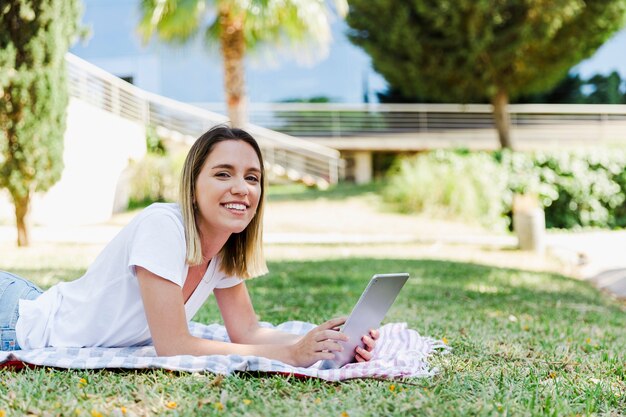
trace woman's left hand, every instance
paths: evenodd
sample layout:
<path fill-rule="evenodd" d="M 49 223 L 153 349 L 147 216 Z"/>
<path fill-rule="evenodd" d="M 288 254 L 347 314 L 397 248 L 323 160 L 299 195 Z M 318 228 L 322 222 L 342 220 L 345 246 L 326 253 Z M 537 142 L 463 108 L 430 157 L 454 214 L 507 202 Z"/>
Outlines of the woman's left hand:
<path fill-rule="evenodd" d="M 369 335 L 362 336 L 362 341 L 364 342 L 365 348 L 357 346 L 356 350 L 356 354 L 355 358 L 357 362 L 363 362 L 368 361 L 372 359 L 372 352 L 374 349 L 376 344 L 376 340 L 379 338 L 380 334 L 378 330 L 370 330 Z"/>

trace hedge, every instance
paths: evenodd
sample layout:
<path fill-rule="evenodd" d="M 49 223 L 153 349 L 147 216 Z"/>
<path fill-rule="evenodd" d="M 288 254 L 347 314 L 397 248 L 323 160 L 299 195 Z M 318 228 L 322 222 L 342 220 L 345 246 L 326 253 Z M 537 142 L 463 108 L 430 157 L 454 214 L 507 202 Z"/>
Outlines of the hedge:
<path fill-rule="evenodd" d="M 619 228 L 626 226 L 626 151 L 619 149 L 595 149 L 564 152 L 540 152 L 528 153 L 505 151 L 492 152 L 438 151 L 423 153 L 413 157 L 399 159 L 389 171 L 387 185 L 384 189 L 384 197 L 402 212 L 423 212 L 435 215 L 478 222 L 500 230 L 510 225 L 512 197 L 515 193 L 532 194 L 537 196 L 545 211 L 547 228 L 575 229 L 584 227 Z"/>

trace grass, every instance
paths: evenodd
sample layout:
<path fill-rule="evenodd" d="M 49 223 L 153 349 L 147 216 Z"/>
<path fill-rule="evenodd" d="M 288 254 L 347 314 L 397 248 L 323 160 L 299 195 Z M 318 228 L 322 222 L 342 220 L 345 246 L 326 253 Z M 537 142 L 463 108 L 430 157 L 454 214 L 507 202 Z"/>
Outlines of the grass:
<path fill-rule="evenodd" d="M 432 357 L 431 364 L 439 369 L 439 374 L 432 378 L 389 381 L 361 379 L 334 384 L 311 379 L 241 373 L 224 378 L 209 374 L 174 373 L 158 370 L 131 372 L 38 369 L 17 371 L 0 370 L 0 415 L 71 415 L 75 416 L 122 415 L 328 415 L 332 416 L 397 415 L 623 415 L 626 411 L 626 360 L 624 355 L 626 311 L 623 305 L 600 293 L 586 283 L 558 275 L 443 261 L 355 259 L 271 263 L 271 275 L 249 282 L 249 288 L 260 319 L 276 323 L 292 319 L 320 322 L 331 316 L 347 314 L 373 272 L 408 271 L 412 277 L 387 316 L 387 321 L 404 321 L 422 334 L 446 339 L 453 349 L 451 354 Z M 24 268 L 18 271 L 36 279 L 77 276 L 75 267 L 57 268 Z M 194 319 L 203 322 L 221 321 L 211 298 Z"/>
<path fill-rule="evenodd" d="M 350 183 L 340 183 L 325 190 L 321 190 L 314 187 L 308 187 L 303 184 L 292 184 L 272 185 L 268 187 L 267 192 L 268 201 L 273 201 L 277 202 L 286 201 L 309 201 L 321 198 L 329 200 L 342 200 L 349 197 L 361 196 L 372 193 L 378 193 L 383 187 L 383 182 L 372 182 L 364 185 L 358 185 Z"/>

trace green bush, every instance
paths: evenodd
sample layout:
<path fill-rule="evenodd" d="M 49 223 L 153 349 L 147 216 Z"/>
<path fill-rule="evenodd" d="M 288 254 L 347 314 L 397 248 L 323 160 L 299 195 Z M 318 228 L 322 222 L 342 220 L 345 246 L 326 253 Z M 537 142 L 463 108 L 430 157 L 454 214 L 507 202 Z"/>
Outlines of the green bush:
<path fill-rule="evenodd" d="M 131 166 L 130 179 L 130 191 L 129 208 L 144 206 L 154 202 L 170 202 L 178 200 L 178 186 L 180 175 L 184 161 L 185 153 L 171 154 L 161 156 L 149 153 L 140 161 Z"/>
<path fill-rule="evenodd" d="M 445 151 L 438 151 L 403 160 L 389 172 L 389 183 L 384 193 L 387 200 L 396 204 L 401 212 L 443 213 L 464 220 L 472 220 L 496 226 L 510 224 L 512 196 L 516 193 L 537 195 L 544 208 L 547 227 L 568 229 L 584 227 L 618 228 L 626 225 L 626 152 L 621 150 L 596 149 L 591 151 L 522 153 L 509 151 L 464 153 Z"/>
<path fill-rule="evenodd" d="M 530 192 L 539 196 L 545 210 L 547 227 L 569 229 L 583 227 L 592 227 L 613 228 L 623 226 L 626 222 L 623 202 L 626 198 L 626 155 L 623 151 L 600 149 L 584 151 L 528 154 L 507 152 L 501 156 L 501 161 L 510 173 L 509 188 L 514 192 Z"/>
<path fill-rule="evenodd" d="M 437 151 L 430 153 L 422 154 L 416 157 L 399 159 L 390 171 L 388 184 L 383 191 L 385 201 L 392 202 L 401 212 L 422 212 L 439 217 L 456 218 L 467 221 L 480 223 L 498 228 L 506 227 L 507 219 L 503 214 L 506 210 L 503 205 L 510 197 L 503 199 L 504 194 L 508 194 L 506 173 L 493 157 L 486 153 L 463 154 L 456 152 Z"/>
<path fill-rule="evenodd" d="M 158 134 L 154 126 L 150 125 L 146 127 L 146 145 L 148 154 L 159 155 L 163 156 L 167 154 L 167 149 L 163 140 Z"/>

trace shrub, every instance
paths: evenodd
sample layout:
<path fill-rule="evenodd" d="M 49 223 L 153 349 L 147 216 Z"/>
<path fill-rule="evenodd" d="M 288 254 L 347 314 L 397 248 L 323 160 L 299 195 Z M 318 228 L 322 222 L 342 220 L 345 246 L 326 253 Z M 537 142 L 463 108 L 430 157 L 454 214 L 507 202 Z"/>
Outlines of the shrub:
<path fill-rule="evenodd" d="M 416 157 L 399 159 L 390 171 L 388 184 L 383 191 L 385 201 L 392 202 L 401 212 L 422 212 L 439 217 L 457 218 L 465 221 L 476 222 L 502 229 L 507 223 L 503 203 L 511 197 L 503 198 L 504 194 L 508 194 L 506 173 L 493 157 L 486 153 L 477 153 L 466 155 L 452 152 L 438 151 L 431 153 L 421 154 Z"/>
<path fill-rule="evenodd" d="M 601 227 L 606 228 L 625 227 L 626 220 L 626 151 L 619 150 L 598 149 L 590 151 L 525 153 L 501 151 L 490 154 L 480 152 L 466 153 L 443 151 L 420 155 L 411 159 L 401 161 L 390 173 L 385 195 L 388 200 L 397 204 L 400 210 L 406 212 L 443 212 L 459 219 L 479 221 L 484 224 L 510 224 L 512 196 L 516 193 L 537 195 L 545 210 L 547 227 L 568 229 L 584 227 Z M 505 216 L 509 221 L 500 221 Z"/>
<path fill-rule="evenodd" d="M 129 207 L 145 206 L 153 202 L 170 202 L 178 200 L 178 186 L 180 175 L 184 161 L 185 153 L 161 155 L 148 154 L 140 161 L 131 166 L 130 179 L 130 190 Z"/>
<path fill-rule="evenodd" d="M 626 223 L 623 204 L 626 197 L 626 181 L 624 181 L 626 162 L 626 154 L 622 151 L 611 151 L 604 149 L 582 151 L 526 154 L 520 153 L 503 153 L 501 161 L 510 173 L 509 188 L 515 192 L 531 192 L 538 195 L 543 204 L 546 215 L 546 226 L 550 228 L 562 228 L 597 227 L 614 228 Z"/>

